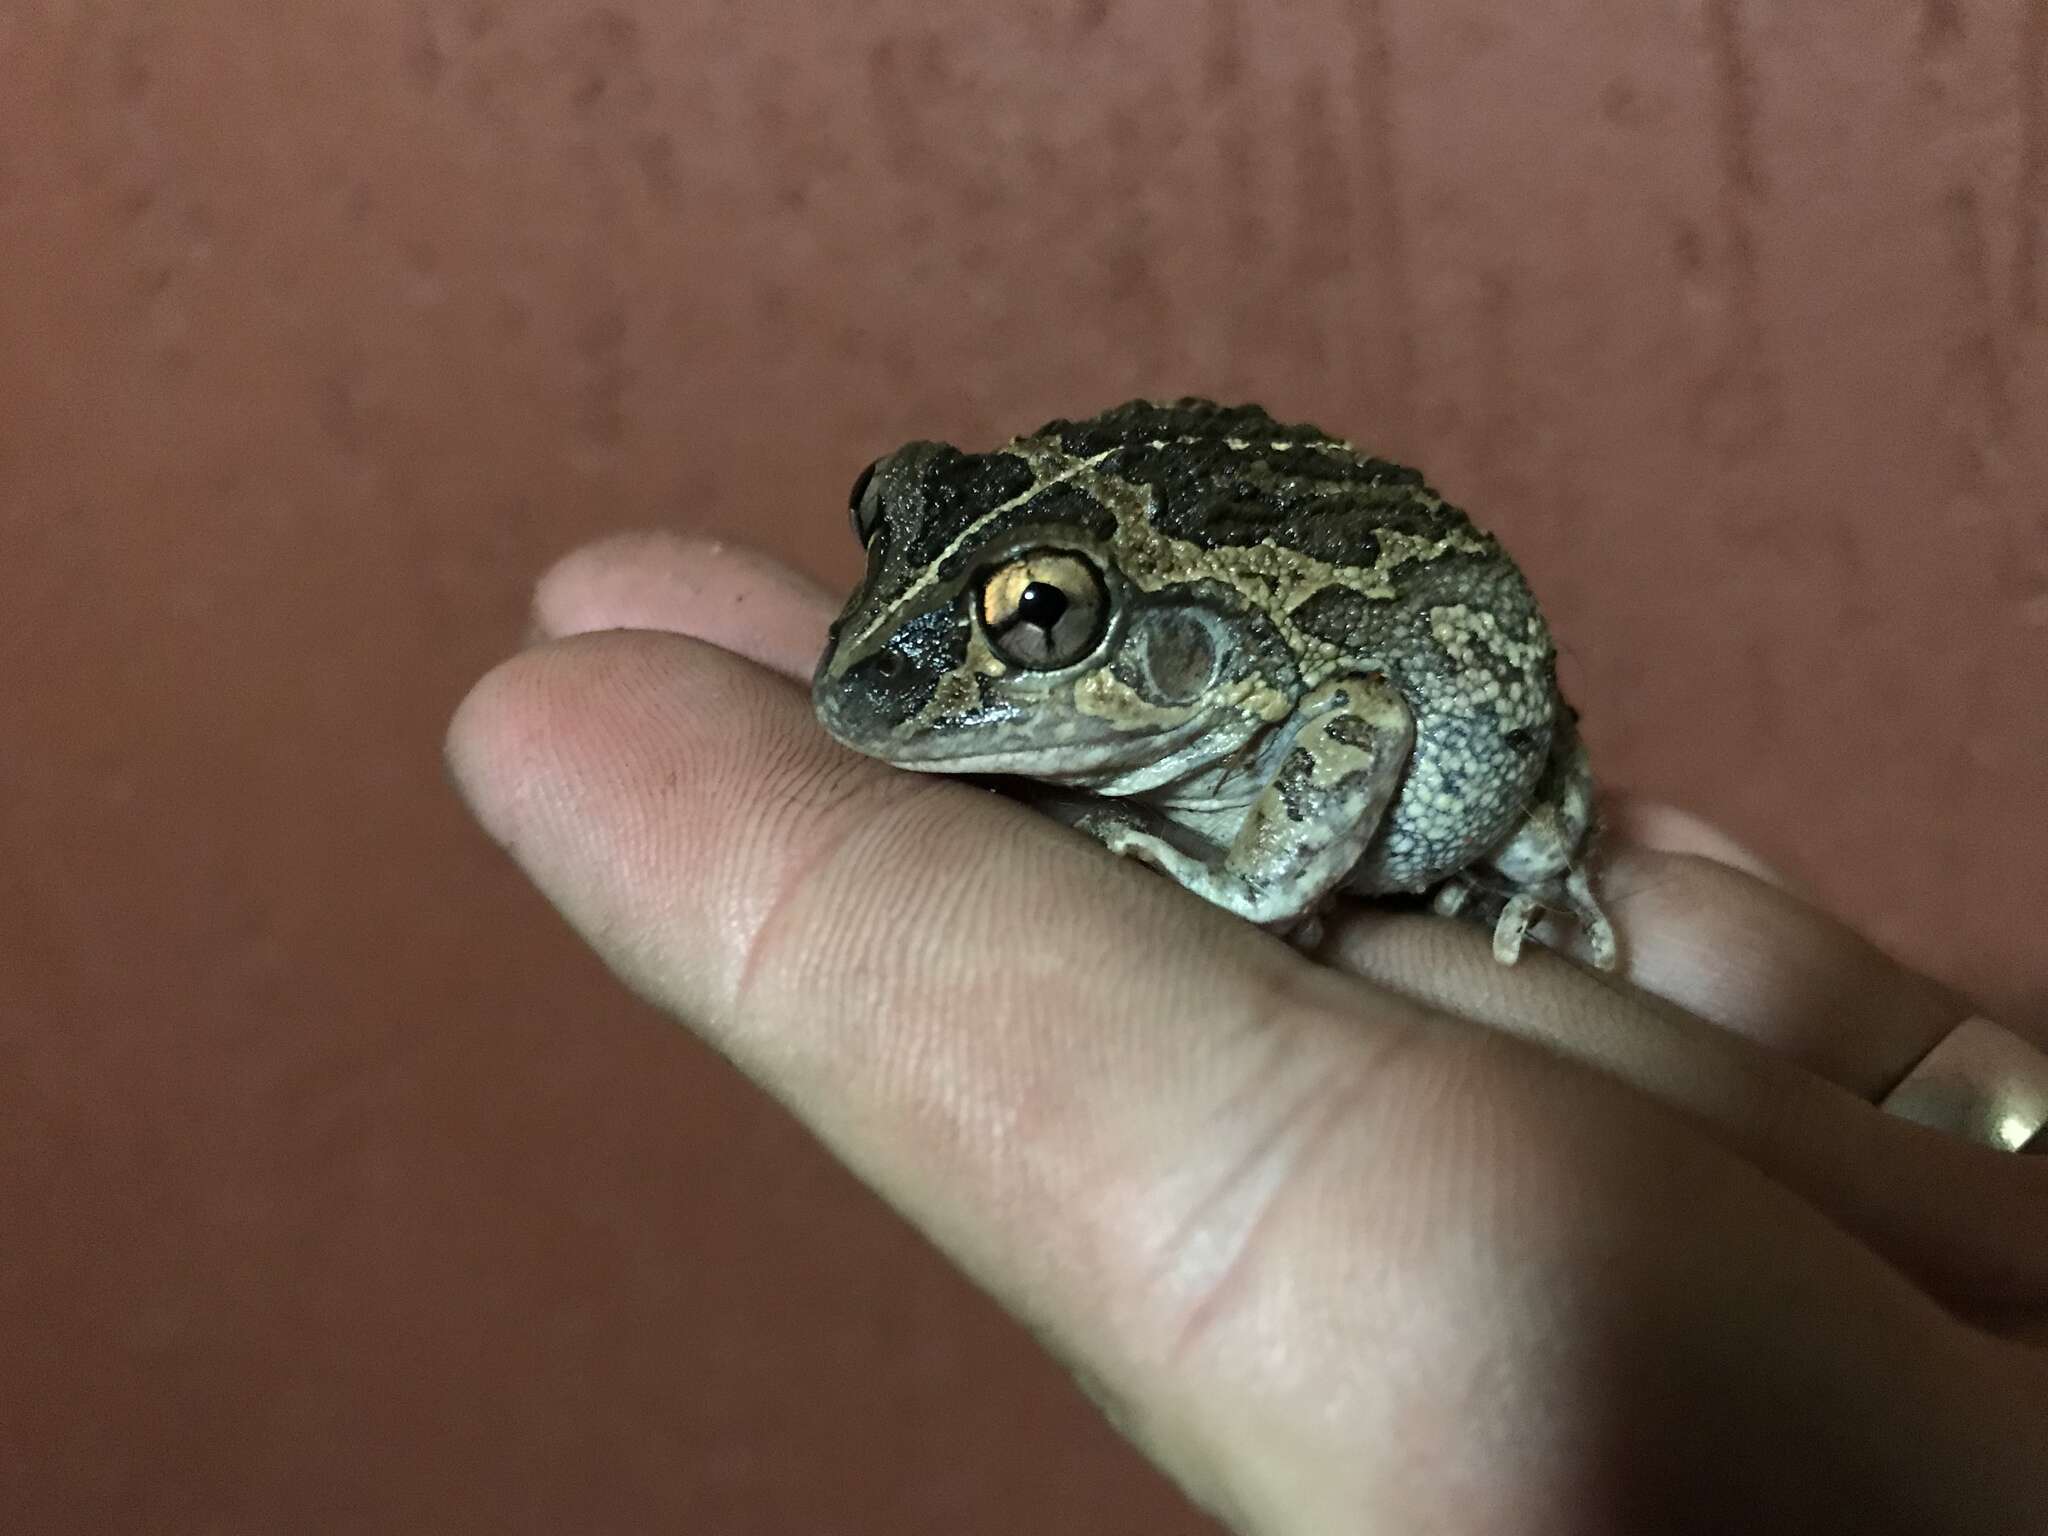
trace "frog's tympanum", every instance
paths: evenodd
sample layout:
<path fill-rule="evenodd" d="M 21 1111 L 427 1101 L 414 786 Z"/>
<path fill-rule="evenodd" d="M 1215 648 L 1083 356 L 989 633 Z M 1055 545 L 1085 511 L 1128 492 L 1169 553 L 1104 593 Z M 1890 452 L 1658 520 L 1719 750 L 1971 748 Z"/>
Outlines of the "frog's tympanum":
<path fill-rule="evenodd" d="M 1309 426 L 1281 424 L 1261 409 L 1191 400 L 1131 403 L 1086 420 L 1057 420 L 986 454 L 916 441 L 877 461 L 854 482 L 850 505 L 868 570 L 833 629 L 813 684 L 818 718 L 841 743 L 909 770 L 1013 778 L 1034 804 L 1218 906 L 1305 942 L 1332 895 L 1431 894 L 1437 908 L 1491 921 L 1495 956 L 1511 963 L 1546 909 L 1576 916 L 1591 961 L 1611 969 L 1617 948 L 1586 871 L 1594 798 L 1586 757 L 1556 680 L 1554 646 L 1526 582 L 1499 543 L 1407 470 Z"/>

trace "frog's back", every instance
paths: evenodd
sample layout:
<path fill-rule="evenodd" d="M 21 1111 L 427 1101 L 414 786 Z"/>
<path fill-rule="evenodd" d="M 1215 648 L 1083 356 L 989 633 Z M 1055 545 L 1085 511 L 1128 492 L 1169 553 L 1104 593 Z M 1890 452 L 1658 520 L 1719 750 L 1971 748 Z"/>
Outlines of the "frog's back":
<path fill-rule="evenodd" d="M 1273 594 L 1271 616 L 1300 663 L 1302 688 L 1345 669 L 1379 671 L 1393 677 L 1414 714 L 1416 737 L 1404 786 L 1358 879 L 1372 889 L 1417 888 L 1464 864 L 1513 826 L 1540 774 L 1560 708 L 1550 636 L 1525 580 L 1498 542 L 1430 488 L 1419 471 L 1370 455 L 1312 425 L 1282 423 L 1260 408 L 1184 400 L 1168 403 L 1134 402 L 1086 420 L 1050 422 L 1039 434 L 1072 455 L 1103 458 L 1101 469 L 1151 491 L 1150 525 L 1161 534 L 1264 572 L 1287 592 Z"/>
<path fill-rule="evenodd" d="M 1461 664 L 1440 642 L 1450 628 L 1437 611 L 1465 604 L 1520 632 L 1542 622 L 1521 573 L 1497 541 L 1429 487 L 1420 471 L 1367 453 L 1309 423 L 1283 423 L 1255 404 L 1226 406 L 1192 398 L 1169 402 L 1134 401 L 1081 421 L 1055 420 L 1032 436 L 1077 457 L 1099 458 L 1099 471 L 1150 492 L 1147 522 L 1152 530 L 1276 583 L 1261 605 L 1275 607 L 1297 655 L 1333 648 L 1347 659 L 1371 658 L 1420 684 Z"/>
<path fill-rule="evenodd" d="M 1367 453 L 1312 424 L 1282 422 L 1257 405 L 1223 405 L 1192 398 L 1168 402 L 1134 401 L 1083 420 L 1054 420 L 1032 435 L 1079 457 L 1107 456 L 1099 467 L 1123 482 L 1149 487 L 1153 494 L 1152 525 L 1161 533 L 1206 549 L 1272 545 L 1335 566 L 1374 565 L 1384 533 L 1434 543 L 1459 535 L 1482 537 L 1462 512 L 1433 493 L 1419 471 Z"/>

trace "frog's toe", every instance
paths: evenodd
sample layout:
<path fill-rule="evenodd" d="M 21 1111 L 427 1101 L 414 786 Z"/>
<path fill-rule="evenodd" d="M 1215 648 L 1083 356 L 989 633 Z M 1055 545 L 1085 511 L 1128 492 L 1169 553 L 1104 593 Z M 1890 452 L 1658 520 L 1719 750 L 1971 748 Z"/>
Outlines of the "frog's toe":
<path fill-rule="evenodd" d="M 1565 879 L 1565 894 L 1580 929 L 1587 961 L 1600 971 L 1615 971 L 1620 963 L 1619 946 L 1615 931 L 1594 893 L 1590 876 L 1582 863 L 1571 868 Z"/>
<path fill-rule="evenodd" d="M 1530 930 L 1543 908 L 1537 897 L 1525 892 L 1510 897 L 1503 907 L 1494 927 L 1492 947 L 1495 960 L 1505 966 L 1517 963 Z"/>
<path fill-rule="evenodd" d="M 1327 934 L 1327 924 L 1319 908 L 1267 926 L 1270 931 L 1280 935 L 1292 947 L 1305 953 L 1313 952 L 1320 947 Z"/>

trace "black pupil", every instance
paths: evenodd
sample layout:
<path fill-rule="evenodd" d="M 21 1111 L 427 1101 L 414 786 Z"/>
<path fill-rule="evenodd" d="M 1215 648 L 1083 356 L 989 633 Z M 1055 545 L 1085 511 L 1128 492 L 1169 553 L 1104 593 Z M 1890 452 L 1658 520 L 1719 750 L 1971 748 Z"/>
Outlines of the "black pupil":
<path fill-rule="evenodd" d="M 1059 587 L 1043 582 L 1032 582 L 1027 585 L 1018 600 L 1017 617 L 1021 621 L 1049 631 L 1059 622 L 1069 608 L 1069 598 Z"/>

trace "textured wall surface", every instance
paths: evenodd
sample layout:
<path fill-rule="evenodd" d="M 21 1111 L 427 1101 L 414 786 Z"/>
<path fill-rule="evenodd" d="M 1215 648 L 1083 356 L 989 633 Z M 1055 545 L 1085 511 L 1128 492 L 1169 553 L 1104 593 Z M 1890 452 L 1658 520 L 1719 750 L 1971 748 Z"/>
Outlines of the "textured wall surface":
<path fill-rule="evenodd" d="M 1029 0 L 1013 4 L 518 0 L 0 0 L 0 1482 L 15 1530 L 604 1530 L 1168 1533 L 1203 1529 L 1005 1323 L 706 1051 L 620 994 L 458 812 L 436 760 L 447 711 L 517 633 L 531 579 L 556 552 L 616 526 L 667 522 L 760 541 L 837 580 L 853 569 L 842 496 L 855 468 L 910 435 L 987 441 L 1139 392 L 1248 396 L 1420 463 L 1519 552 L 1549 605 L 1606 774 L 1696 805 L 1804 875 L 1870 930 L 2005 1011 L 2048 1002 L 2048 0 L 1537 0 Z"/>

